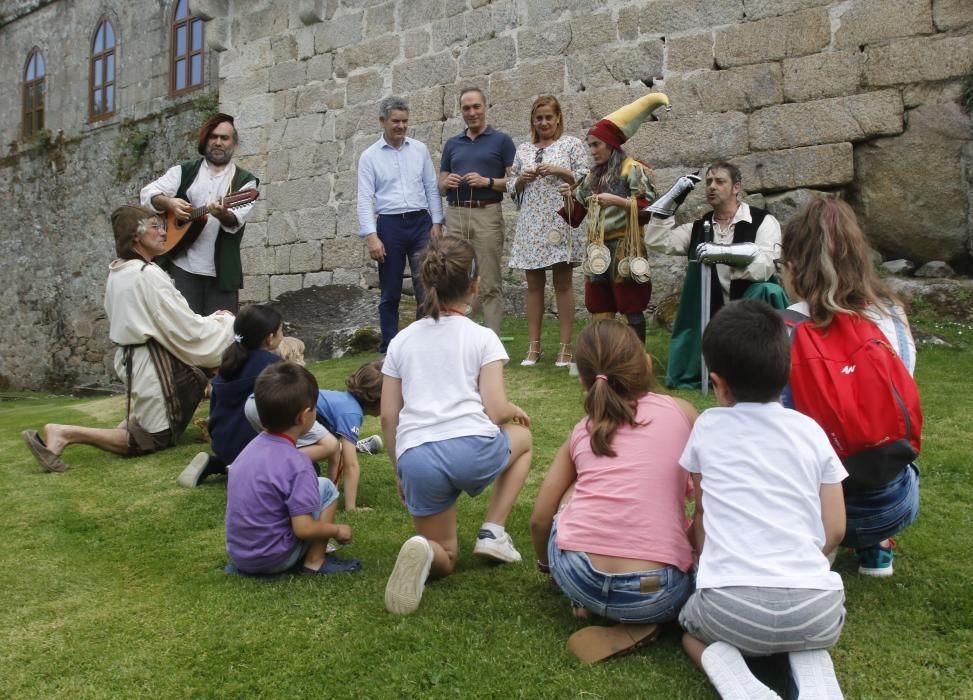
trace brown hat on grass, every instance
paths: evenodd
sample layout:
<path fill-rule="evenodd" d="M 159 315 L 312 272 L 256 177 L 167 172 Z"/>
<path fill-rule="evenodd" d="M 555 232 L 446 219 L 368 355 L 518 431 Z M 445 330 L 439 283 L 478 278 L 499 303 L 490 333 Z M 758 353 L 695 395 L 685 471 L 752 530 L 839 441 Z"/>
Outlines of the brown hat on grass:
<path fill-rule="evenodd" d="M 234 117 L 223 113 L 219 113 L 206 121 L 202 126 L 199 133 L 197 150 L 200 155 L 205 155 L 205 150 L 207 141 L 212 131 L 220 124 L 226 122 L 230 123 L 234 128 L 234 141 L 236 141 L 236 131 L 234 123 Z"/>
<path fill-rule="evenodd" d="M 136 259 L 141 257 L 134 249 L 140 227 L 143 221 L 149 219 L 160 218 L 159 214 L 150 209 L 135 205 L 122 205 L 114 210 L 111 215 L 112 226 L 115 240 L 116 254 L 122 259 Z"/>

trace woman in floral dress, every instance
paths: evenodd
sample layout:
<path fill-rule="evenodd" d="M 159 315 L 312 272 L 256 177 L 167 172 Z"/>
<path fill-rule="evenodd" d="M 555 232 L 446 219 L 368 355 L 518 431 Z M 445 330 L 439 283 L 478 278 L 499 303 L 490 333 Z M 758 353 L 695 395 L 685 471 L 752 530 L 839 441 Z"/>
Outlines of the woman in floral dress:
<path fill-rule="evenodd" d="M 584 144 L 575 137 L 563 135 L 564 127 L 560 105 L 555 97 L 546 95 L 536 98 L 531 111 L 531 141 L 518 146 L 507 188 L 519 198 L 520 208 L 509 264 L 511 268 L 524 269 L 527 283 L 527 313 L 529 340 L 528 352 L 521 364 L 527 366 L 534 365 L 542 358 L 541 333 L 547 269 L 552 271 L 560 330 L 560 346 L 555 365 L 561 367 L 571 363 L 571 338 L 575 307 L 572 268 L 583 260 L 583 232 L 568 225 L 557 213 L 564 205 L 564 198 L 557 188 L 562 182 L 572 185 L 582 179 L 589 169 L 589 158 Z"/>

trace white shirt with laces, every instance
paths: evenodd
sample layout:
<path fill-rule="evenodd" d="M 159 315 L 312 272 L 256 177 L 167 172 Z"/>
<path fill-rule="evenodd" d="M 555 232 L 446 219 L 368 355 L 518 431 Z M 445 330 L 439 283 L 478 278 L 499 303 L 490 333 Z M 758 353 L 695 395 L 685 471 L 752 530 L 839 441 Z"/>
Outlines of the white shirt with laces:
<path fill-rule="evenodd" d="M 189 273 L 211 277 L 216 277 L 215 252 L 216 240 L 221 227 L 229 233 L 237 233 L 245 224 L 254 204 L 250 203 L 231 210 L 238 223 L 234 226 L 223 226 L 215 216 L 210 215 L 199 236 L 194 243 L 172 259 L 172 263 Z M 206 206 L 229 194 L 236 167 L 232 162 L 219 171 L 215 171 L 207 160 L 203 159 L 196 178 L 186 191 L 187 200 L 194 208 Z M 155 195 L 174 197 L 180 186 L 182 174 L 181 165 L 175 165 L 155 181 L 147 185 L 141 190 L 140 199 L 142 206 L 158 211 L 150 202 Z M 240 190 L 253 189 L 257 183 L 252 181 L 242 186 Z"/>

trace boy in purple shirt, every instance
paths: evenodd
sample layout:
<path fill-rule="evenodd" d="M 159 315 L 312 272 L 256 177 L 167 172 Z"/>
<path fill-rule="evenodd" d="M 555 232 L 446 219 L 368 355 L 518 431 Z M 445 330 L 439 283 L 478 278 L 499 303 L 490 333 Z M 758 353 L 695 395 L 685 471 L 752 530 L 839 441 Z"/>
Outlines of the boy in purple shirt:
<path fill-rule="evenodd" d="M 360 570 L 361 562 L 355 559 L 344 560 L 325 552 L 331 537 L 343 544 L 351 543 L 352 535 L 349 525 L 334 523 L 338 492 L 331 480 L 317 477 L 309 458 L 296 448 L 296 439 L 308 431 L 315 421 L 315 405 L 318 395 L 317 381 L 305 368 L 290 362 L 279 362 L 266 367 L 257 378 L 254 390 L 258 414 L 265 430 L 248 444 L 233 463 L 227 489 L 226 543 L 232 564 L 243 573 L 273 575 L 296 569 L 301 573 L 322 575 Z"/>

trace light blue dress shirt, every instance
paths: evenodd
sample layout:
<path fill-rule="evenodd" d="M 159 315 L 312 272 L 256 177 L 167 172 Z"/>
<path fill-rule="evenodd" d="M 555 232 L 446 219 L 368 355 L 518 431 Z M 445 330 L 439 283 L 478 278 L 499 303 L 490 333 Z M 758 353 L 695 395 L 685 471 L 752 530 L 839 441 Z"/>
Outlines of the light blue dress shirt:
<path fill-rule="evenodd" d="M 363 237 L 376 232 L 375 214 L 396 214 L 419 210 L 429 210 L 433 224 L 441 224 L 444 220 L 441 200 L 437 185 L 435 173 L 427 147 L 422 142 L 406 137 L 401 147 L 397 149 L 388 144 L 383 136 L 360 155 L 358 167 L 358 182 L 357 209 L 359 224 L 359 235 Z"/>

